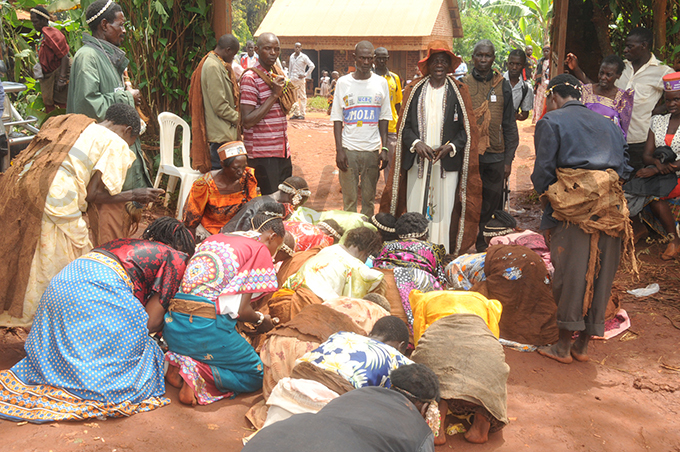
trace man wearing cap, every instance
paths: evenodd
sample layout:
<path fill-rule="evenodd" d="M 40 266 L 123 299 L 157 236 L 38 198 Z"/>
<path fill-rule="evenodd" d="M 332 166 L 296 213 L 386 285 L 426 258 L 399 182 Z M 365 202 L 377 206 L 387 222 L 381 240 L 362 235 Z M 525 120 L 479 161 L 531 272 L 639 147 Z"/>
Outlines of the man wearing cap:
<path fill-rule="evenodd" d="M 137 106 L 141 103 L 141 93 L 123 80 L 129 61 L 121 47 L 125 33 L 125 17 L 120 6 L 111 0 L 98 0 L 89 5 L 85 13 L 86 21 L 93 34 L 83 33 L 83 46 L 76 52 L 72 65 L 68 88 L 67 113 L 81 113 L 100 122 L 105 119 L 106 112 L 111 105 L 118 103 Z M 97 218 L 97 227 L 93 228 L 93 246 L 97 245 L 125 236 L 126 203 L 112 203 L 110 204 L 90 205 L 87 212 L 90 219 Z M 165 191 L 152 188 L 151 179 L 143 156 L 139 139 L 130 147 L 137 158 L 128 170 L 122 191 L 137 189 L 143 189 L 156 198 Z"/>
<path fill-rule="evenodd" d="M 550 80 L 546 94 L 547 113 L 537 122 L 535 136 L 536 159 L 531 179 L 544 208 L 540 227 L 551 250 L 551 259 L 555 269 L 553 277 L 553 295 L 558 304 L 557 317 L 560 338 L 556 344 L 539 348 L 539 353 L 567 365 L 574 360 L 588 361 L 588 344 L 591 336 L 603 336 L 606 307 L 611 294 L 612 283 L 618 267 L 623 249 L 632 262 L 633 270 L 637 271 L 634 254 L 633 235 L 628 209 L 619 180 L 628 177 L 632 169 L 628 164 L 627 145 L 620 128 L 607 118 L 586 108 L 580 101 L 582 84 L 571 74 L 560 74 Z M 578 332 L 578 337 L 572 345 L 573 332 Z"/>
<path fill-rule="evenodd" d="M 331 111 L 331 120 L 334 124 L 334 134 L 336 149 L 336 161 L 343 198 L 343 207 L 345 211 L 356 212 L 359 192 L 361 192 L 361 213 L 369 218 L 373 216 L 375 193 L 380 172 L 387 164 L 387 134 L 389 121 L 393 120 L 387 81 L 382 77 L 372 72 L 374 57 L 374 47 L 369 41 L 361 41 L 355 47 L 354 55 L 356 71 L 339 78 L 336 85 Z"/>
<path fill-rule="evenodd" d="M 315 66 L 309 57 L 305 54 L 301 52 L 302 44 L 298 42 L 294 46 L 295 50 L 289 59 L 289 77 L 295 88 L 297 96 L 297 102 L 293 106 L 291 119 L 305 119 L 307 98 L 306 91 L 306 80 L 310 78 Z"/>
<path fill-rule="evenodd" d="M 480 134 L 479 155 L 479 169 L 483 187 L 483 197 L 479 232 L 476 245 L 479 253 L 487 248 L 483 235 L 483 228 L 494 211 L 502 209 L 502 202 L 504 181 L 510 176 L 512 163 L 519 141 L 511 84 L 499 72 L 492 68 L 495 58 L 495 48 L 490 40 L 481 40 L 475 46 L 472 57 L 474 68 L 462 80 L 469 88 L 476 119 Z"/>
<path fill-rule="evenodd" d="M 212 169 L 221 169 L 221 161 L 216 150 L 223 144 L 238 140 L 239 111 L 238 106 L 239 87 L 232 66 L 233 59 L 240 47 L 238 39 L 229 33 L 220 37 L 214 50 L 208 53 L 201 61 L 192 75 L 191 86 L 189 92 L 189 104 L 192 117 L 192 134 L 191 153 L 192 167 L 204 173 Z"/>
<path fill-rule="evenodd" d="M 423 76 L 406 87 L 404 98 L 403 115 L 398 132 L 394 166 L 381 202 L 381 211 L 398 216 L 407 211 L 422 213 L 429 219 L 430 241 L 444 245 L 449 253 L 457 255 L 465 252 L 476 242 L 481 204 L 481 182 L 479 173 L 477 148 L 478 134 L 467 86 L 456 80 L 453 75 L 461 60 L 451 52 L 448 44 L 442 41 L 433 41 L 428 46 L 428 56 L 417 64 Z"/>
<path fill-rule="evenodd" d="M 398 115 L 400 110 L 402 99 L 402 88 L 400 78 L 396 73 L 389 71 L 387 64 L 389 57 L 388 50 L 384 47 L 375 48 L 375 73 L 383 77 L 387 80 L 390 96 L 390 102 L 393 118 L 390 122 L 388 128 L 387 142 L 388 154 L 388 163 L 384 170 L 385 184 L 394 158 L 395 147 L 396 149 Z"/>

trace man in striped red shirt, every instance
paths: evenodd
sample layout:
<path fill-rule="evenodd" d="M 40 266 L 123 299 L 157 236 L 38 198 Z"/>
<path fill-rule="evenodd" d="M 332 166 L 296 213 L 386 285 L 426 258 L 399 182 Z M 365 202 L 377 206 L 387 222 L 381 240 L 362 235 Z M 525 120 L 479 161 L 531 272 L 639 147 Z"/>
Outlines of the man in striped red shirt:
<path fill-rule="evenodd" d="M 285 80 L 283 76 L 274 72 L 274 65 L 280 53 L 280 42 L 274 33 L 264 33 L 258 38 L 255 50 L 260 58 L 255 68 L 265 76 L 271 77 L 272 83 L 271 88 L 256 71 L 246 71 L 242 77 L 240 86 L 241 90 L 240 105 L 243 129 L 243 139 L 248 155 L 248 166 L 253 167 L 262 195 L 268 195 L 278 190 L 278 185 L 293 174 L 287 132 L 287 119 L 278 100 L 282 94 Z"/>

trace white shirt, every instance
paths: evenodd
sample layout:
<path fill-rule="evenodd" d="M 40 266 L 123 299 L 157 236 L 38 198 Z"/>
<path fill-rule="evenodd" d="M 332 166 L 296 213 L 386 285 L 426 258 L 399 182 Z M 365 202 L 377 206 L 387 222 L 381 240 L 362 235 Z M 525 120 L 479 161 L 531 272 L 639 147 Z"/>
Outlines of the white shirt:
<path fill-rule="evenodd" d="M 356 80 L 351 73 L 339 78 L 337 82 L 331 112 L 331 121 L 343 121 L 342 142 L 342 147 L 354 151 L 376 151 L 381 149 L 381 141 L 378 124 L 380 119 L 389 121 L 393 119 L 390 101 L 389 89 L 387 79 L 372 72 L 370 78 L 363 80 Z"/>
<path fill-rule="evenodd" d="M 313 71 L 315 67 L 314 63 L 310 60 L 308 56 L 301 52 L 299 56 L 296 56 L 295 53 L 291 54 L 289 61 L 289 77 L 292 81 L 298 79 L 300 74 L 304 74 L 306 78 L 310 78 Z"/>
<path fill-rule="evenodd" d="M 520 75 L 518 83 L 513 87 L 511 82 L 513 101 L 513 105 L 516 112 L 520 107 L 520 101 L 521 103 L 521 110 L 524 112 L 530 112 L 533 108 L 534 96 L 532 87 L 527 84 Z M 523 91 L 523 86 L 527 86 L 527 94 L 522 101 Z M 510 82 L 509 76 L 507 72 L 504 72 L 504 78 Z"/>
<path fill-rule="evenodd" d="M 663 87 L 662 77 L 673 72 L 671 68 L 663 64 L 652 54 L 650 60 L 635 73 L 633 71 L 632 63 L 626 59 L 624 72 L 615 84 L 619 88 L 625 90 L 632 88 L 635 92 L 632 114 L 627 136 L 628 143 L 642 143 L 646 141 L 648 134 L 652 112 L 664 92 Z"/>

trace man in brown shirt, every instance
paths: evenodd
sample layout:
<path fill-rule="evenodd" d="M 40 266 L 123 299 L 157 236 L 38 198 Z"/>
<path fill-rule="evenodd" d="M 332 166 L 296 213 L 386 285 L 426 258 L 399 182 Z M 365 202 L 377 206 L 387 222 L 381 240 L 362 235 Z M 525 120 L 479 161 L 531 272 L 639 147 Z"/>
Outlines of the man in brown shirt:
<path fill-rule="evenodd" d="M 502 209 L 502 199 L 504 182 L 510 175 L 512 163 L 519 141 L 512 95 L 512 88 L 500 73 L 492 67 L 495 60 L 495 48 L 490 40 L 481 40 L 475 46 L 472 57 L 474 69 L 460 80 L 468 86 L 480 134 L 479 151 L 479 169 L 483 187 L 482 192 L 483 199 L 477 244 L 477 252 L 484 252 L 487 247 L 482 232 L 494 211 Z"/>

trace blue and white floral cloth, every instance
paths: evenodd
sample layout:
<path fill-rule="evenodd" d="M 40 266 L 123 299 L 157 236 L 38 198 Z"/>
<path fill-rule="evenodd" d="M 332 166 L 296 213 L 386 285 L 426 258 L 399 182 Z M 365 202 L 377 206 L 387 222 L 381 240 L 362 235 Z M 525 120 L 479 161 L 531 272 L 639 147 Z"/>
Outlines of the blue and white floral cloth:
<path fill-rule="evenodd" d="M 390 388 L 391 384 L 389 375 L 391 371 L 403 365 L 413 364 L 414 363 L 393 347 L 370 338 L 349 332 L 340 332 L 332 335 L 316 349 L 306 354 L 297 361 L 300 362 L 309 362 L 322 369 L 336 373 L 347 380 L 356 388 L 371 386 L 378 386 Z"/>

